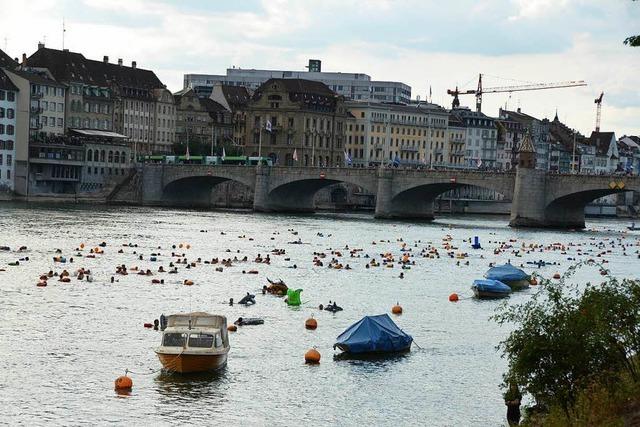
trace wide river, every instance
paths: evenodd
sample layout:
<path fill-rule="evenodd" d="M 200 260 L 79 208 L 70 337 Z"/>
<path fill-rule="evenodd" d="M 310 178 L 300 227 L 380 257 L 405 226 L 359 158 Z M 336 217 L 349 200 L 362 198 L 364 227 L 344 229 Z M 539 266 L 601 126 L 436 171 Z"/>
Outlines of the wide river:
<path fill-rule="evenodd" d="M 639 277 L 638 236 L 623 233 L 629 223 L 616 220 L 588 220 L 588 231 L 572 232 L 510 229 L 504 217 L 444 216 L 432 223 L 377 221 L 366 215 L 328 214 L 297 216 L 139 208 L 2 204 L 0 208 L 0 245 L 12 248 L 0 254 L 0 299 L 0 402 L 3 423 L 31 425 L 127 424 L 172 425 L 331 425 L 428 425 L 493 426 L 505 424 L 505 408 L 499 387 L 506 364 L 495 347 L 509 332 L 488 319 L 500 302 L 474 300 L 470 288 L 473 279 L 482 277 L 490 262 L 518 264 L 540 259 L 562 265 L 534 270 L 546 276 L 565 271 L 571 264 L 570 258 L 586 259 L 604 251 L 612 274 L 622 277 Z M 142 327 L 161 315 L 192 310 L 225 314 L 231 323 L 240 316 L 264 318 L 264 325 L 242 327 L 230 336 L 231 350 L 227 367 L 218 374 L 189 378 L 155 372 L 161 367 L 152 349 L 159 344 L 160 333 Z M 335 360 L 332 345 L 343 330 L 363 316 L 387 313 L 399 301 L 405 313 L 392 318 L 419 344 L 406 356 L 374 361 Z M 217 273 L 214 266 L 202 263 L 173 275 L 156 273 L 161 264 L 168 269 L 173 245 L 190 244 L 191 249 L 181 249 L 190 260 L 248 256 L 249 260 Z M 268 277 L 282 279 L 291 287 L 302 288 L 303 307 L 289 308 L 282 299 L 259 292 Z M 380 253 L 392 252 L 398 261 L 401 255 L 402 238 L 417 264 L 409 270 L 382 267 L 365 269 L 365 253 L 380 261 Z M 514 246 L 573 242 L 567 253 L 546 250 L 517 257 L 510 249 L 496 256 L 493 249 L 509 239 Z M 81 267 L 92 269 L 94 282 L 50 280 L 47 288 L 36 287 L 39 275 L 48 271 L 76 270 Z M 151 277 L 130 274 L 109 282 L 119 264 L 151 269 L 165 284 L 151 284 Z M 135 385 L 129 397 L 117 396 L 112 382 L 128 368 Z M 469 257 L 457 266 L 442 247 L 445 235 L 450 235 L 457 252 L 469 252 Z M 231 297 L 239 300 L 247 292 L 257 294 L 257 305 L 248 308 L 224 303 Z M 83 254 L 103 241 L 107 243 L 103 255 L 90 259 L 77 254 L 76 248 L 85 243 Z M 304 365 L 303 354 L 315 345 L 322 355 L 320 366 Z M 332 249 L 342 251 L 341 263 L 351 265 L 351 270 L 328 269 Z M 252 262 L 258 252 L 264 256 L 276 247 L 287 250 L 284 256 L 271 255 L 271 266 Z M 595 281 L 601 278 L 596 267 L 582 268 L 574 280 Z M 511 295 L 508 304 L 525 302 L 537 287 Z M 316 309 L 332 299 L 345 309 L 336 314 Z M 419 253 L 431 244 L 439 249 L 440 258 L 423 258 Z M 304 330 L 304 320 L 314 315 L 320 325 L 316 331 Z M 327 252 L 323 268 L 312 264 L 313 252 Z M 483 250 L 471 250 L 468 238 L 479 236 Z M 74 263 L 54 263 L 56 248 Z M 350 258 L 346 247 L 363 249 L 361 258 Z M 453 291 L 462 296 L 458 304 L 447 301 Z M 24 257 L 30 257 L 15 267 L 7 264 Z M 154 251 L 161 254 L 155 263 L 148 259 Z M 260 271 L 257 275 L 242 274 L 251 268 Z M 193 286 L 183 286 L 185 278 L 195 281 Z M 624 256 L 620 240 L 629 246 Z M 300 238 L 304 244 L 289 244 Z"/>

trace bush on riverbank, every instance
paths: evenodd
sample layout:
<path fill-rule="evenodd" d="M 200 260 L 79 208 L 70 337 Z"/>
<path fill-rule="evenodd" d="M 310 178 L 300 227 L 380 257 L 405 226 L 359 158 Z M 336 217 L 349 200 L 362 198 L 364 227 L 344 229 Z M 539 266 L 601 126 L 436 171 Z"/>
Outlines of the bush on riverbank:
<path fill-rule="evenodd" d="M 560 281 L 543 280 L 537 293 L 524 304 L 501 306 L 494 318 L 499 324 L 513 323 L 517 328 L 498 346 L 508 360 L 508 371 L 504 374 L 505 386 L 513 382 L 532 398 L 539 415 L 530 417 L 530 423 L 549 425 L 555 420 L 561 425 L 594 425 L 594 419 L 616 419 L 629 398 L 640 389 L 640 364 L 637 356 L 640 352 L 640 280 L 619 280 L 607 276 L 603 283 L 578 286 L 567 282 L 581 263 L 571 268 Z"/>

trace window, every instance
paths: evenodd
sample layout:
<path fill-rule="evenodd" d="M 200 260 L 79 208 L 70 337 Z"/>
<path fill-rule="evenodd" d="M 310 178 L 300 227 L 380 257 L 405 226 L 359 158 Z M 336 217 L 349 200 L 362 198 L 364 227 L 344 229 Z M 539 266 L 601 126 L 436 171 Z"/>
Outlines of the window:
<path fill-rule="evenodd" d="M 9 108 L 8 110 L 7 108 L 7 118 L 9 119 L 13 119 L 15 117 L 15 113 L 14 109 Z M 10 93 L 12 93 L 11 91 Z"/>
<path fill-rule="evenodd" d="M 187 337 L 187 333 L 164 333 L 163 338 L 162 345 L 168 347 L 184 347 L 186 343 Z"/>
<path fill-rule="evenodd" d="M 211 334 L 189 334 L 188 347 L 209 348 L 213 347 L 215 336 Z"/>
<path fill-rule="evenodd" d="M 10 91 L 8 92 L 7 93 L 7 101 L 11 102 L 15 102 L 15 92 Z"/>
<path fill-rule="evenodd" d="M 0 90 L 0 100 L 5 100 L 6 92 L 4 90 Z"/>
<path fill-rule="evenodd" d="M 87 161 L 91 162 L 92 160 L 93 162 L 93 152 L 90 148 L 87 153 Z"/>

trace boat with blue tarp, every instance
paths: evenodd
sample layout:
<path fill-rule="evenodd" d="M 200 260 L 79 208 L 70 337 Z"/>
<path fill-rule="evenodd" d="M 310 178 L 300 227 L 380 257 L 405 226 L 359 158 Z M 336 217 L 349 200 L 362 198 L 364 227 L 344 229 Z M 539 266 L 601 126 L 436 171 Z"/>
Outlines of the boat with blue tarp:
<path fill-rule="evenodd" d="M 530 276 L 522 270 L 508 263 L 503 265 L 493 267 L 485 273 L 485 278 L 499 281 L 515 290 L 523 289 L 528 287 L 530 283 Z"/>
<path fill-rule="evenodd" d="M 472 287 L 474 294 L 477 298 L 486 299 L 490 299 L 501 298 L 509 296 L 512 290 L 509 286 L 505 284 L 500 281 L 491 279 L 478 279 L 474 281 Z"/>
<path fill-rule="evenodd" d="M 400 329 L 387 314 L 372 316 L 366 316 L 346 329 L 343 333 L 338 336 L 333 349 L 338 348 L 346 353 L 355 354 L 381 354 L 405 352 L 410 350 L 413 338 Z"/>

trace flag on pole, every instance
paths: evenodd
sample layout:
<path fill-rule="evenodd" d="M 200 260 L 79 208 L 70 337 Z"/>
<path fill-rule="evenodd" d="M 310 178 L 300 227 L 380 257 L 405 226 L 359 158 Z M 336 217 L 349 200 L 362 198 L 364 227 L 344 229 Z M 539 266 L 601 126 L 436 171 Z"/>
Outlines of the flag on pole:
<path fill-rule="evenodd" d="M 225 147 L 223 147 L 222 154 L 222 160 L 224 160 L 226 156 Z"/>
<path fill-rule="evenodd" d="M 352 164 L 352 160 L 350 155 L 348 154 L 347 150 L 344 150 L 344 154 L 345 164 L 349 166 Z"/>
<path fill-rule="evenodd" d="M 268 120 L 267 119 L 265 126 L 265 130 L 269 132 L 272 132 L 272 125 L 270 121 Z"/>
<path fill-rule="evenodd" d="M 429 100 L 429 102 L 431 102 L 432 96 L 432 88 L 430 84 Z"/>
<path fill-rule="evenodd" d="M 294 149 L 293 156 L 292 155 L 293 160 L 297 162 L 298 160 L 297 149 Z"/>
<path fill-rule="evenodd" d="M 189 146 L 187 142 L 187 144 L 185 156 L 185 158 L 187 161 L 190 160 Z"/>
<path fill-rule="evenodd" d="M 398 167 L 400 164 L 400 160 L 398 156 L 396 155 L 393 161 L 393 166 Z"/>
<path fill-rule="evenodd" d="M 480 168 L 482 164 L 482 160 L 479 158 L 478 157 L 477 167 Z"/>

